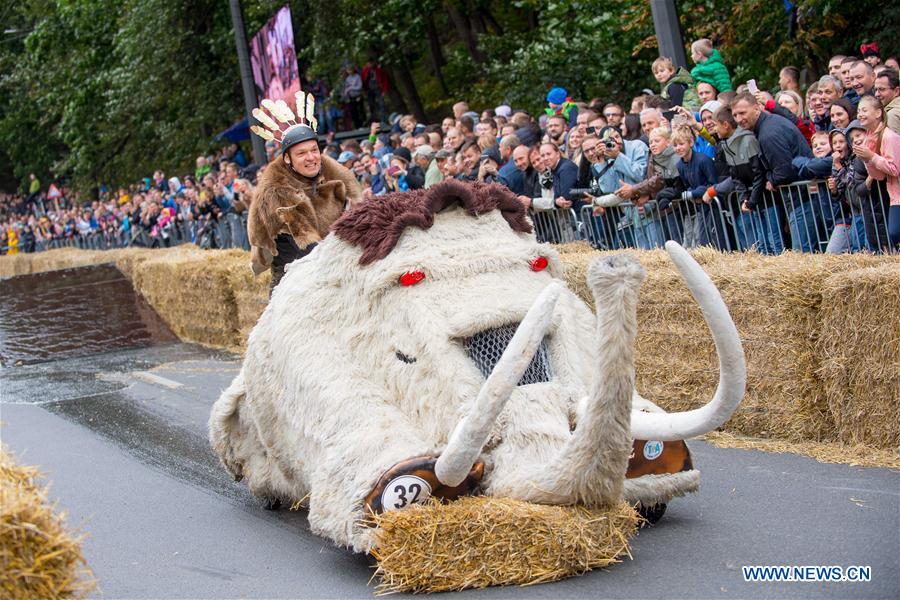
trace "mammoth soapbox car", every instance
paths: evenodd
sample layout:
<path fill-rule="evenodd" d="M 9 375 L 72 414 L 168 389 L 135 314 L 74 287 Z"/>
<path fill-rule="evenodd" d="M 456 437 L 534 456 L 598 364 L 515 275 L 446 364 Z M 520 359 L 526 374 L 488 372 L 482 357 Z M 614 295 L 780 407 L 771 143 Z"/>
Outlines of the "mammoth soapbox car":
<path fill-rule="evenodd" d="M 310 256 L 291 264 L 251 334 L 241 372 L 213 406 L 209 437 L 225 468 L 260 498 L 306 504 L 312 531 L 357 552 L 376 552 L 384 515 L 440 505 L 428 498 L 451 500 L 464 495 L 516 500 L 524 506 L 604 508 L 627 502 L 639 506 L 649 520 L 659 519 L 669 499 L 698 489 L 699 477 L 683 440 L 710 431 L 728 419 L 744 395 L 745 367 L 740 339 L 720 295 L 705 273 L 681 247 L 671 241 L 666 248 L 702 310 L 719 352 L 720 380 L 714 398 L 697 410 L 668 414 L 635 392 L 633 359 L 638 292 L 645 273 L 635 257 L 623 254 L 598 257 L 589 269 L 587 281 L 597 305 L 594 313 L 565 286 L 561 258 L 551 246 L 537 243 L 524 208 L 505 187 L 450 181 L 426 190 L 383 196 L 348 210 Z"/>

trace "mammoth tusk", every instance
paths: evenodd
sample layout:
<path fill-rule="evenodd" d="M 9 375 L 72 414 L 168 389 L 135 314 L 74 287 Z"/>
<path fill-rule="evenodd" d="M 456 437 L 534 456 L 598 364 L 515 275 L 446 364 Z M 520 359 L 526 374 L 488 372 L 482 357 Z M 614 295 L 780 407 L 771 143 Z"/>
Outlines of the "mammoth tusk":
<path fill-rule="evenodd" d="M 450 487 L 459 485 L 469 473 L 488 438 L 496 419 L 526 370 L 550 326 L 555 306 L 562 290 L 561 286 L 554 282 L 547 286 L 536 299 L 528 311 L 502 355 L 482 387 L 469 413 L 461 419 L 451 434 L 446 448 L 436 462 L 435 473 L 440 482 Z"/>
<path fill-rule="evenodd" d="M 666 249 L 698 304 L 713 336 L 719 360 L 719 382 L 713 399 L 707 404 L 697 409 L 678 413 L 664 413 L 633 411 L 631 417 L 631 434 L 634 439 L 668 441 L 681 440 L 711 431 L 728 420 L 744 396 L 746 385 L 746 370 L 744 354 L 738 331 L 718 290 L 708 276 L 694 259 L 677 243 L 670 241 L 666 243 Z"/>

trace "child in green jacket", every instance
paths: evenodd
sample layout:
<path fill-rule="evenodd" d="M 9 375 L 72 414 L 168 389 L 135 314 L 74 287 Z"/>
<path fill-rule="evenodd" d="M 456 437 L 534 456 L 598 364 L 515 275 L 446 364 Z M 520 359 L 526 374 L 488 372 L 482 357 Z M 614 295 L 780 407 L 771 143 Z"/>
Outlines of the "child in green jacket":
<path fill-rule="evenodd" d="M 718 50 L 714 49 L 709 39 L 704 38 L 691 43 L 691 57 L 697 65 L 690 71 L 693 79 L 709 82 L 720 92 L 732 90 L 731 78 L 728 70 Z"/>

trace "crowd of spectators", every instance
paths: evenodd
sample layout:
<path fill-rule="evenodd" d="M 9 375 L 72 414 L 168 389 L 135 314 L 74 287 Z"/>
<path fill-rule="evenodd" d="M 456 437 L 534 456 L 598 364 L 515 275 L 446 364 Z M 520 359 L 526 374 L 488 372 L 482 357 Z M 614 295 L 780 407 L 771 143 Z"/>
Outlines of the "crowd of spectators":
<path fill-rule="evenodd" d="M 26 187 L 28 193 L 0 194 L 0 253 L 11 254 L 64 247 L 91 249 L 131 246 L 166 247 L 182 243 L 193 243 L 205 248 L 232 247 L 250 248 L 246 238 L 246 213 L 253 184 L 241 174 L 253 176 L 253 168 L 237 145 L 231 144 L 212 156 L 197 156 L 195 172 L 169 177 L 161 170 L 126 188 L 111 189 L 101 186 L 96 199 L 85 201 L 78 192 L 63 185 L 55 186 L 54 193 L 42 188 L 39 180 L 32 174 Z"/>
<path fill-rule="evenodd" d="M 660 89 L 643 91 L 626 106 L 596 98 L 584 102 L 571 98 L 563 88 L 550 89 L 545 110 L 537 115 L 505 105 L 476 111 L 462 101 L 439 123 L 420 123 L 412 115 L 395 115 L 389 125 L 373 122 L 368 139 L 329 144 L 324 151 L 355 173 L 368 197 L 430 186 L 446 178 L 499 183 L 508 187 L 532 213 L 540 235 L 552 242 L 570 235 L 588 239 L 601 248 L 658 247 L 671 238 L 687 246 L 711 245 L 724 250 L 756 249 L 773 255 L 789 249 L 807 252 L 887 251 L 900 244 L 900 98 L 897 59 L 880 60 L 875 44 L 863 45 L 860 56 L 832 56 L 828 73 L 802 87 L 800 68 L 784 66 L 776 90 L 760 90 L 754 80 L 734 83 L 722 56 L 707 39 L 692 43 L 690 71 L 661 56 L 651 67 Z"/>
<path fill-rule="evenodd" d="M 599 98 L 575 100 L 561 86 L 550 89 L 545 109 L 537 115 L 504 104 L 477 112 L 461 100 L 440 123 L 421 123 L 411 115 L 393 115 L 384 122 L 383 81 L 378 66 L 368 63 L 361 73 L 348 64 L 341 92 L 354 125 L 370 120 L 369 137 L 328 143 L 323 151 L 356 174 L 368 198 L 431 186 L 447 178 L 503 184 L 514 193 L 531 214 L 543 240 L 587 239 L 601 248 L 655 248 L 673 239 L 688 247 L 708 245 L 724 250 L 755 250 L 772 255 L 788 249 L 807 252 L 893 251 L 900 245 L 900 88 L 897 59 L 882 60 L 874 43 L 862 45 L 859 56 L 833 56 L 827 73 L 803 86 L 800 81 L 810 74 L 791 65 L 781 68 L 777 90 L 760 90 L 754 80 L 734 82 L 721 54 L 708 39 L 691 44 L 691 71 L 662 56 L 651 65 L 659 90 L 643 90 L 626 106 Z M 232 148 L 230 157 L 198 158 L 196 174 L 167 179 L 161 172 L 128 190 L 101 193 L 101 200 L 82 206 L 75 195 L 49 204 L 40 192 L 0 198 L 0 218 L 4 246 L 27 249 L 60 240 L 126 237 L 149 246 L 168 245 L 167 228 L 185 230 L 182 239 L 209 247 L 247 244 L 242 222 L 252 191 L 252 175 L 241 179 L 243 165 Z M 271 141 L 267 146 L 270 160 L 278 150 Z"/>

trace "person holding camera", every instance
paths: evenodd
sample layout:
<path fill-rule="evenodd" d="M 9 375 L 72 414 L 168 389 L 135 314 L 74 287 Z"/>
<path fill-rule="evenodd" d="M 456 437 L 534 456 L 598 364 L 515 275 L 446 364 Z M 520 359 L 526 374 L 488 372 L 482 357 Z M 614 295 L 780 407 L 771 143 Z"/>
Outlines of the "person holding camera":
<path fill-rule="evenodd" d="M 605 209 L 618 206 L 628 198 L 615 194 L 622 184 L 636 184 L 643 180 L 649 157 L 649 150 L 641 140 L 624 140 L 618 127 L 608 126 L 599 131 L 599 143 L 592 147 L 593 152 L 589 158 L 592 163 L 592 177 L 596 182 L 590 193 L 584 198 L 595 207 L 595 216 L 601 214 Z M 647 224 L 642 222 L 642 216 L 632 205 L 621 210 L 607 211 L 606 218 L 609 222 L 604 225 L 604 231 L 618 231 L 616 237 L 620 246 L 632 246 L 636 244 L 642 248 L 651 248 L 650 240 L 645 230 Z"/>

